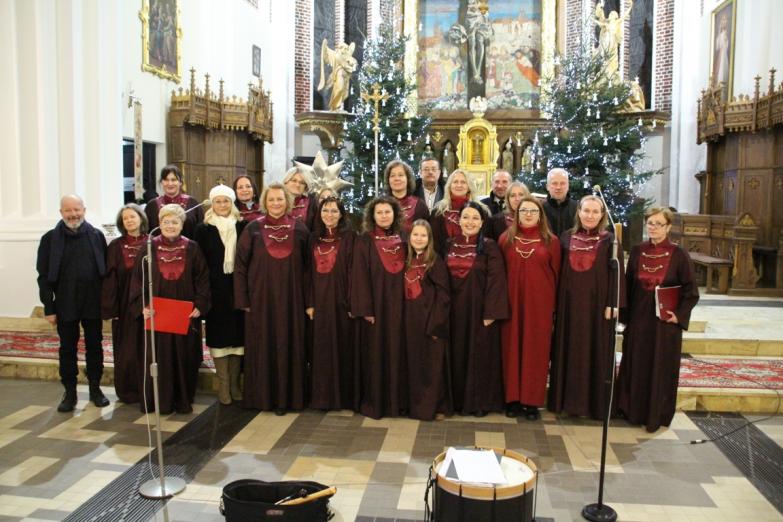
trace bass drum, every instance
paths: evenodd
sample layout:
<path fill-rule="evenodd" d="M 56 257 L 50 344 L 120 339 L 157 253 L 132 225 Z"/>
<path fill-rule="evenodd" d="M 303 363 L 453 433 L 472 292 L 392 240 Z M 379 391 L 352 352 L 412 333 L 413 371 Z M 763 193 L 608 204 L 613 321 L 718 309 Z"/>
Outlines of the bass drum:
<path fill-rule="evenodd" d="M 475 449 L 490 449 L 500 456 L 500 464 L 508 484 L 501 486 L 486 486 L 478 484 L 461 483 L 445 476 L 445 470 L 440 471 L 447 453 L 440 453 L 434 460 L 430 470 L 430 477 L 425 498 L 427 511 L 426 520 L 433 522 L 530 522 L 534 521 L 535 505 L 535 488 L 537 480 L 537 469 L 533 461 L 521 454 L 510 450 L 498 448 L 480 448 Z M 429 507 L 429 490 L 433 489 L 433 501 L 431 511 Z"/>

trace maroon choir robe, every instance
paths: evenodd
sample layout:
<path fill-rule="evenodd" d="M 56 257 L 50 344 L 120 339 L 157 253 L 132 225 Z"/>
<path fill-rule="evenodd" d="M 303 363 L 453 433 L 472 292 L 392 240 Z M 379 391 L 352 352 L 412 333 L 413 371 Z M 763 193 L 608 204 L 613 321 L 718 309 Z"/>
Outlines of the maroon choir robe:
<path fill-rule="evenodd" d="M 305 404 L 305 379 L 306 369 L 305 346 L 305 296 L 307 291 L 309 262 L 307 249 L 308 233 L 304 225 L 291 216 L 286 215 L 276 219 L 266 215 L 248 224 L 238 241 L 234 273 L 234 298 L 236 308 L 248 309 L 245 320 L 245 354 L 243 403 L 245 407 L 266 410 L 284 411 L 288 409 L 301 410 Z"/>
<path fill-rule="evenodd" d="M 437 256 L 434 263 L 427 271 L 423 262 L 415 258 L 405 273 L 405 290 L 404 319 L 407 372 L 410 405 L 409 414 L 412 418 L 423 420 L 432 420 L 438 412 L 451 414 L 448 346 L 450 297 L 448 273 L 445 263 Z"/>
<path fill-rule="evenodd" d="M 497 241 L 498 241 L 500 237 L 511 225 L 515 216 L 511 214 L 502 211 L 495 214 L 490 218 L 489 225 L 489 231 L 488 236 Z"/>
<path fill-rule="evenodd" d="M 506 263 L 510 313 L 510 319 L 502 324 L 502 334 L 505 399 L 507 403 L 518 402 L 524 405 L 540 407 L 545 405 L 553 321 L 561 260 L 560 241 L 554 236 L 548 245 L 543 242 L 537 226 L 530 228 L 520 228 L 511 245 L 507 244 L 508 231 L 501 234 L 500 243 Z"/>
<path fill-rule="evenodd" d="M 432 229 L 433 241 L 436 251 L 441 255 L 445 256 L 447 244 L 447 240 L 461 235 L 461 228 L 459 222 L 460 210 L 447 210 L 442 213 L 433 210 L 430 217 L 430 224 Z"/>
<path fill-rule="evenodd" d="M 166 195 L 160 196 L 148 202 L 144 210 L 147 217 L 150 231 L 159 227 L 159 212 L 162 207 L 167 204 L 179 204 L 186 212 L 200 204 L 196 199 L 184 193 L 181 193 L 172 198 Z M 182 235 L 189 238 L 193 238 L 196 226 L 204 221 L 204 211 L 202 206 L 187 213 L 185 218 L 185 222 L 183 226 Z M 160 235 L 160 230 L 153 232 L 153 235 Z"/>
<path fill-rule="evenodd" d="M 125 403 L 134 403 L 139 401 L 142 380 L 143 352 L 140 348 L 143 325 L 141 318 L 136 314 L 131 313 L 130 304 L 130 282 L 136 260 L 145 255 L 147 234 L 136 237 L 125 235 L 112 241 L 107 248 L 107 260 L 106 273 L 102 287 L 102 318 L 112 320 L 112 344 L 114 360 L 114 384 L 118 399 Z"/>
<path fill-rule="evenodd" d="M 395 197 L 400 205 L 403 215 L 403 229 L 406 233 L 410 233 L 414 221 L 421 219 L 428 220 L 430 216 L 430 213 L 424 201 L 416 196 L 411 194 L 401 199 Z"/>
<path fill-rule="evenodd" d="M 399 234 L 387 235 L 385 231 L 377 229 L 360 235 L 356 241 L 352 271 L 351 306 L 352 314 L 360 324 L 361 414 L 373 418 L 405 414 L 408 408 L 403 324 L 404 278 L 406 245 Z M 375 317 L 374 324 L 369 324 L 363 317 Z"/>
<path fill-rule="evenodd" d="M 159 390 L 160 414 L 168 414 L 175 410 L 179 413 L 191 413 L 198 379 L 198 372 L 203 359 L 201 318 L 192 319 L 187 335 L 156 332 L 155 337 Z M 196 243 L 182 236 L 172 242 L 158 235 L 153 241 L 153 262 L 152 273 L 153 291 L 155 296 L 192 302 L 202 315 L 209 313 L 211 300 L 208 267 L 200 249 Z M 142 269 L 146 264 L 140 257 L 134 268 L 131 284 L 131 311 L 137 318 L 143 313 L 142 294 L 146 295 L 147 288 L 142 279 Z M 151 354 L 147 353 L 145 371 L 147 395 L 147 411 L 154 411 L 152 383 L 149 373 Z M 149 332 L 147 338 L 147 348 L 151 348 Z M 145 297 L 147 306 L 150 298 Z"/>
<path fill-rule="evenodd" d="M 313 222 L 318 204 L 316 200 L 316 197 L 305 194 L 294 197 L 294 204 L 291 210 L 291 215 L 305 226 L 308 231 L 312 230 Z"/>
<path fill-rule="evenodd" d="M 564 232 L 561 237 L 562 263 L 559 286 L 555 330 L 551 360 L 549 393 L 547 408 L 556 413 L 564 411 L 573 415 L 588 416 L 601 421 L 605 416 L 608 389 L 606 383 L 611 377 L 609 372 L 614 371 L 614 347 L 613 321 L 605 319 L 605 308 L 615 306 L 617 275 L 615 265 L 611 258 L 613 235 L 606 231 L 588 233 L 581 229 L 578 233 Z M 620 283 L 620 308 L 625 307 L 625 301 L 622 251 L 619 247 Z"/>
<path fill-rule="evenodd" d="M 236 205 L 239 210 L 242 221 L 246 222 L 250 222 L 255 220 L 262 216 L 263 214 L 258 203 L 252 201 L 248 206 L 248 204 L 237 201 Z"/>
<path fill-rule="evenodd" d="M 451 303 L 450 325 L 452 394 L 454 410 L 466 414 L 482 414 L 493 411 L 503 411 L 504 402 L 499 320 L 507 319 L 509 314 L 506 277 L 502 254 L 497 244 L 492 239 L 484 239 L 482 255 L 476 252 L 477 236 L 467 239 L 461 235 L 447 242 L 447 265 L 450 273 Z M 491 326 L 484 326 L 483 319 L 495 319 Z"/>
<path fill-rule="evenodd" d="M 661 425 L 669 426 L 675 412 L 682 343 L 682 330 L 688 328 L 691 311 L 699 300 L 698 288 L 694 280 L 690 259 L 684 250 L 665 239 L 657 245 L 647 242 L 633 248 L 629 258 L 627 278 L 628 306 L 622 318 L 627 325 L 624 335 L 623 354 L 617 383 L 618 407 L 631 423 L 644 425 L 649 432 L 657 430 Z M 666 286 L 681 286 L 679 304 L 675 312 L 678 324 L 664 322 L 656 317 L 655 285 Z"/>
<path fill-rule="evenodd" d="M 310 293 L 307 306 L 315 308 L 311 328 L 311 390 L 310 407 L 320 409 L 349 409 L 358 410 L 359 392 L 358 326 L 357 320 L 349 316 L 350 308 L 350 282 L 354 245 L 356 236 L 353 231 L 347 230 L 339 235 L 331 231 L 322 237 L 311 236 L 311 252 L 312 260 Z"/>

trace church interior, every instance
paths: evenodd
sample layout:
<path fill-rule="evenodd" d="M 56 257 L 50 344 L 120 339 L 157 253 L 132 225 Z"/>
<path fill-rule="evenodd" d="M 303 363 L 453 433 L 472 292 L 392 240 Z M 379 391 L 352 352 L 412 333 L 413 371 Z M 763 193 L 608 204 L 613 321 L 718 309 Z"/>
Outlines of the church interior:
<path fill-rule="evenodd" d="M 221 521 L 222 488 L 235 480 L 312 481 L 337 488 L 329 503 L 334 521 L 485 520 L 583 521 L 583 508 L 600 496 L 621 521 L 783 521 L 783 158 L 783 2 L 776 0 L 153 0 L 92 1 L 5 0 L 0 5 L 0 231 L 0 457 L 0 521 L 123 520 Z M 543 410 L 538 421 L 493 412 L 485 416 L 446 415 L 431 421 L 403 417 L 372 418 L 350 410 L 303 409 L 282 415 L 218 403 L 214 361 L 205 350 L 191 412 L 154 416 L 118 399 L 114 386 L 111 326 L 104 324 L 102 385 L 110 406 L 94 406 L 85 376 L 80 375 L 74 412 L 59 413 L 58 332 L 46 319 L 37 284 L 36 256 L 42 236 L 60 221 L 61 196 L 78 193 L 84 203 L 87 221 L 110 240 L 118 236 L 116 212 L 128 202 L 148 202 L 164 193 L 158 179 L 163 166 L 174 165 L 182 172 L 182 188 L 199 202 L 209 198 L 211 188 L 245 175 L 261 189 L 281 181 L 296 164 L 313 165 L 339 191 L 358 224 L 364 201 L 379 194 L 378 171 L 395 158 L 409 163 L 418 177 L 420 161 L 437 159 L 444 177 L 461 168 L 482 198 L 490 194 L 498 168 L 545 198 L 548 169 L 567 167 L 573 197 L 603 189 L 626 251 L 648 239 L 642 212 L 646 205 L 672 209 L 671 240 L 688 253 L 701 294 L 683 337 L 676 412 L 670 425 L 650 432 L 623 419 L 612 419 L 604 441 L 601 421 Z M 441 481 L 430 482 L 433 460 L 451 447 L 505 448 L 529 460 L 532 471 L 517 519 L 487 513 L 448 519 Z M 165 457 L 165 475 L 183 480 L 184 491 L 149 499 L 138 492 L 142 484 L 159 476 L 160 457 Z"/>

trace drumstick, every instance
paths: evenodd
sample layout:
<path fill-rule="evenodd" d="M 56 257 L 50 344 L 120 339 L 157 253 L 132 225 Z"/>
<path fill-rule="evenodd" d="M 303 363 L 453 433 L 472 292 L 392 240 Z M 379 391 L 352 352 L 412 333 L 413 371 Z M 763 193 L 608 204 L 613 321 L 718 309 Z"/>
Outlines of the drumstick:
<path fill-rule="evenodd" d="M 332 487 L 315 492 L 306 496 L 284 501 L 279 503 L 279 505 L 296 505 L 306 503 L 320 498 L 333 496 L 336 492 L 337 488 L 333 486 Z"/>

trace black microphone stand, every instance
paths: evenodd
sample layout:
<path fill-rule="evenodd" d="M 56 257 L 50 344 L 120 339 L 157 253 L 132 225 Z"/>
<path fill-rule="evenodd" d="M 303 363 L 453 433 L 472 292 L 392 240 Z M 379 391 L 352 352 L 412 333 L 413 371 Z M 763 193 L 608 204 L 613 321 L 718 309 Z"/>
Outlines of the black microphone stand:
<path fill-rule="evenodd" d="M 608 431 L 611 414 L 615 379 L 616 355 L 617 346 L 621 339 L 624 328 L 615 315 L 615 310 L 619 311 L 621 277 L 620 273 L 618 227 L 612 218 L 600 187 L 597 184 L 594 188 L 599 195 L 613 228 L 614 234 L 612 252 L 612 260 L 615 266 L 616 278 L 616 290 L 614 304 L 610 314 L 610 319 L 613 323 L 615 334 L 615 339 L 610 351 L 610 374 L 606 380 L 607 392 L 606 414 L 603 421 L 601 454 L 598 497 L 597 502 L 589 504 L 583 507 L 582 514 L 583 518 L 592 522 L 616 522 L 618 513 L 611 507 L 603 503 L 606 455 L 608 440 Z"/>
<path fill-rule="evenodd" d="M 186 483 L 182 478 L 164 475 L 164 465 L 161 432 L 158 372 L 155 338 L 155 313 L 153 297 L 152 256 L 152 247 L 153 233 L 161 228 L 159 226 L 149 232 L 146 247 L 146 259 L 149 299 L 150 349 L 151 353 L 150 376 L 152 380 L 156 438 L 156 444 L 159 475 L 158 479 L 153 478 L 143 483 L 139 488 L 139 494 L 146 498 L 155 499 L 168 498 L 179 493 L 185 489 Z M 203 202 L 186 210 L 185 214 L 203 206 L 207 202 Z M 145 405 L 146 411 L 146 397 L 144 397 Z"/>

